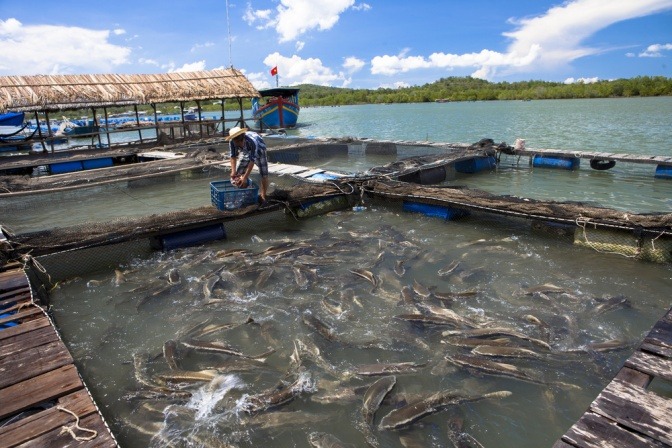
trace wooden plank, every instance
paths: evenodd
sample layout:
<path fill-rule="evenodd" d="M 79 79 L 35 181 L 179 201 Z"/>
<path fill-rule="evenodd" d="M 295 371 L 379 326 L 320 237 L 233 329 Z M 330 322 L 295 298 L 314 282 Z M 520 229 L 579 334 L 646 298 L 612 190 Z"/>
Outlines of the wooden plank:
<path fill-rule="evenodd" d="M 566 434 L 562 436 L 561 440 L 573 446 L 584 448 L 621 448 L 625 447 L 632 448 L 641 448 L 666 447 L 663 443 L 633 432 L 619 426 L 613 421 L 601 417 L 591 412 L 586 412 L 579 421 L 568 430 Z"/>
<path fill-rule="evenodd" d="M 641 344 L 639 349 L 642 351 L 654 354 L 665 358 L 672 359 L 672 347 L 666 347 L 659 345 L 652 344 L 645 342 Z"/>
<path fill-rule="evenodd" d="M 672 432 L 668 429 L 672 427 L 672 400 L 667 399 L 643 389 L 615 379 L 607 386 L 591 405 L 590 410 L 616 422 L 625 427 L 672 446 Z"/>
<path fill-rule="evenodd" d="M 51 327 L 51 324 L 48 318 L 44 314 L 39 318 L 35 319 L 25 322 L 24 322 L 17 326 L 8 328 L 0 331 L 0 341 L 4 344 L 6 340 L 15 337 L 24 333 L 32 331 L 36 329 L 41 328 L 46 326 Z"/>
<path fill-rule="evenodd" d="M 0 319 L 0 324 L 3 324 L 33 317 L 36 315 L 42 314 L 42 310 L 39 308 L 32 305 L 29 309 L 15 313 L 7 317 Z"/>
<path fill-rule="evenodd" d="M 306 167 L 293 165 L 286 165 L 286 166 L 281 169 L 281 170 L 277 171 L 277 173 L 286 174 L 294 174 L 308 170 L 310 168 Z"/>
<path fill-rule="evenodd" d="M 6 387 L 15 384 L 56 369 L 65 365 L 73 363 L 72 357 L 60 340 L 29 349 L 16 352 L 4 357 L 0 358 L 0 387 Z"/>
<path fill-rule="evenodd" d="M 0 272 L 0 292 L 4 292 L 29 286 L 28 281 L 23 271 L 23 270 L 18 269 L 11 271 Z"/>
<path fill-rule="evenodd" d="M 0 346 L 0 360 L 4 357 L 8 356 L 16 352 L 23 351 L 51 343 L 60 342 L 60 338 L 54 329 L 50 326 L 45 326 L 32 331 L 19 334 L 9 338 L 5 338 Z"/>
<path fill-rule="evenodd" d="M 26 288 L 27 289 L 20 289 L 0 294 L 0 307 L 3 307 L 10 303 L 26 301 L 30 301 L 32 298 L 30 289 Z"/>
<path fill-rule="evenodd" d="M 83 388 L 83 384 L 74 365 L 68 364 L 57 369 L 29 379 L 20 383 L 9 386 L 0 390 L 0 419 L 10 416 L 29 408 L 37 403 L 58 398 Z"/>
<path fill-rule="evenodd" d="M 672 381 L 672 359 L 668 359 L 644 352 L 638 351 L 625 361 L 624 365 L 650 375 L 663 378 L 669 381 Z"/>
<path fill-rule="evenodd" d="M 29 447 L 52 448 L 75 447 L 80 448 L 93 448 L 116 447 L 118 446 L 102 419 L 97 414 L 90 415 L 80 420 L 80 427 L 97 431 L 97 435 L 93 440 L 87 441 L 77 441 L 67 432 L 62 432 L 60 427 L 42 435 L 24 444 L 18 445 L 18 447 L 25 448 Z M 87 437 L 93 435 L 87 432 L 75 430 L 75 434 L 80 437 Z"/>
<path fill-rule="evenodd" d="M 60 410 L 55 406 L 61 406 L 73 412 L 81 418 L 96 413 L 97 415 L 97 410 L 91 398 L 85 388 L 60 398 L 59 398 L 54 406 L 0 428 L 0 448 L 5 448 L 14 447 L 42 435 L 55 429 L 59 429 L 64 425 L 71 424 L 77 420 L 68 413 Z"/>
<path fill-rule="evenodd" d="M 628 383 L 634 386 L 638 386 L 644 388 L 648 387 L 652 380 L 651 376 L 643 373 L 636 370 L 631 369 L 627 367 L 622 367 L 617 374 L 615 378 Z"/>

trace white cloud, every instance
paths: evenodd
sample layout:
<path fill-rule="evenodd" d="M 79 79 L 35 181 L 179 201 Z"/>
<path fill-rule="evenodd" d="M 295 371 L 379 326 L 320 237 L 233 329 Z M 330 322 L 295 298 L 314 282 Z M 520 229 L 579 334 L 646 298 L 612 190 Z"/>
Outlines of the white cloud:
<path fill-rule="evenodd" d="M 194 44 L 194 45 L 190 50 L 192 53 L 197 51 L 203 48 L 206 48 L 211 47 L 215 45 L 213 42 L 206 42 L 203 44 Z"/>
<path fill-rule="evenodd" d="M 599 77 L 585 78 L 580 78 L 576 79 L 572 77 L 570 77 L 564 80 L 564 84 L 590 84 L 595 83 L 599 81 Z"/>
<path fill-rule="evenodd" d="M 367 11 L 371 9 L 372 8 L 369 4 L 365 3 L 361 3 L 353 6 L 352 7 L 353 10 L 360 11 Z"/>
<path fill-rule="evenodd" d="M 115 35 L 122 35 L 126 33 L 127 32 L 123 29 L 119 28 L 115 29 L 113 31 L 114 36 Z"/>
<path fill-rule="evenodd" d="M 280 84 L 285 85 L 294 85 L 304 83 L 323 85 L 332 85 L 339 83 L 344 86 L 352 82 L 341 72 L 335 73 L 329 68 L 324 66 L 321 60 L 317 58 L 310 58 L 304 59 L 296 55 L 289 57 L 283 56 L 276 52 L 267 56 L 263 62 L 269 69 L 268 79 L 271 79 L 270 68 L 277 66 Z"/>
<path fill-rule="evenodd" d="M 305 46 L 305 42 L 301 41 L 296 41 L 295 46 L 295 48 L 297 52 L 301 51 L 304 47 Z"/>
<path fill-rule="evenodd" d="M 153 59 L 141 58 L 139 60 L 138 58 L 138 63 L 143 64 L 150 65 L 159 66 L 159 62 Z"/>
<path fill-rule="evenodd" d="M 182 66 L 178 68 L 173 68 L 168 70 L 168 72 L 185 72 L 200 71 L 205 70 L 205 60 L 195 62 L 191 63 L 187 63 Z"/>
<path fill-rule="evenodd" d="M 398 81 L 391 84 L 382 84 L 378 86 L 378 89 L 393 89 L 397 90 L 398 89 L 410 87 L 410 84 L 407 83 L 402 81 Z"/>
<path fill-rule="evenodd" d="M 638 57 L 662 57 L 662 51 L 667 51 L 672 50 L 672 44 L 654 44 L 647 47 L 647 49 L 643 52 L 639 53 Z"/>
<path fill-rule="evenodd" d="M 512 40 L 505 52 L 484 49 L 477 53 L 456 54 L 437 52 L 426 58 L 422 56 L 407 56 L 407 50 L 396 56 L 385 55 L 374 57 L 371 61 L 371 74 L 391 75 L 412 70 L 431 68 L 449 69 L 471 67 L 475 69 L 471 76 L 486 79 L 494 78 L 501 69 L 510 72 L 529 72 L 541 70 L 552 70 L 579 58 L 607 51 L 609 49 L 584 47 L 582 43 L 596 32 L 618 22 L 672 9 L 672 0 L 614 0 L 607 2 L 600 0 L 573 0 L 551 8 L 540 16 L 509 21 L 518 28 L 502 34 Z M 651 54 L 657 53 L 655 47 Z"/>
<path fill-rule="evenodd" d="M 97 30 L 75 27 L 44 25 L 25 26 L 13 17 L 4 21 L 0 19 L 0 75 L 45 74 L 68 74 L 81 72 L 106 73 L 114 72 L 118 66 L 129 63 L 131 52 L 130 48 L 112 44 L 108 42 L 111 32 L 107 30 Z"/>
<path fill-rule="evenodd" d="M 258 29 L 274 28 L 279 35 L 281 43 L 295 40 L 299 36 L 311 30 L 316 29 L 322 31 L 331 29 L 338 21 L 341 13 L 354 6 L 355 0 L 279 0 L 279 4 L 276 9 L 277 14 L 274 18 L 270 10 L 253 10 L 249 3 L 243 19 L 250 25 L 257 24 Z M 363 3 L 358 9 L 366 8 Z"/>
<path fill-rule="evenodd" d="M 355 57 L 346 57 L 343 64 L 343 68 L 350 73 L 354 73 L 362 69 L 365 65 L 365 61 Z"/>

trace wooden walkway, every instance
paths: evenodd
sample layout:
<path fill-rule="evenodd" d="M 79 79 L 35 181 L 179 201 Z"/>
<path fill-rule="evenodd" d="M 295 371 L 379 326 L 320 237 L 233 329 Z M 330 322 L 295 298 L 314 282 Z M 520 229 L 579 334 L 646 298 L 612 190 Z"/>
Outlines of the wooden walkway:
<path fill-rule="evenodd" d="M 80 447 L 118 447 L 117 443 L 81 379 L 72 358 L 44 310 L 34 303 L 28 279 L 20 265 L 0 267 L 0 448 L 20 446 L 53 447 L 75 446 Z"/>
<path fill-rule="evenodd" d="M 617 375 L 591 404 L 585 414 L 554 444 L 554 448 L 627 447 L 672 447 L 672 397 L 665 397 L 646 389 L 654 379 L 665 381 L 669 385 L 672 380 L 672 307 L 664 317 L 659 320 L 636 351 L 627 360 Z"/>

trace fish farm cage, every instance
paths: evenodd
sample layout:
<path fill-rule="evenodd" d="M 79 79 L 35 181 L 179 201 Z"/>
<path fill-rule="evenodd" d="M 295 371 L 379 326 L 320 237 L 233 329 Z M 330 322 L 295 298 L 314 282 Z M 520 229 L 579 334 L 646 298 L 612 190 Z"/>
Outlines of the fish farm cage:
<path fill-rule="evenodd" d="M 86 272 L 108 268 L 135 256 L 157 250 L 165 251 L 215 240 L 249 237 L 250 229 L 281 227 L 281 220 L 301 220 L 332 211 L 353 209 L 369 204 L 432 217 L 449 222 L 456 221 L 497 225 L 506 222 L 547 238 L 557 239 L 576 246 L 644 261 L 663 263 L 672 263 L 672 214 L 656 213 L 637 214 L 579 203 L 536 200 L 494 194 L 459 186 L 436 185 L 458 172 L 471 174 L 495 169 L 503 144 L 481 143 L 471 145 L 344 141 L 301 144 L 269 149 L 268 158 L 271 165 L 309 165 L 341 155 L 353 157 L 371 155 L 392 157 L 396 161 L 355 174 L 337 170 L 316 170 L 311 176 L 271 173 L 270 181 L 276 186 L 265 206 L 250 205 L 238 210 L 222 211 L 210 206 L 135 217 L 119 217 L 103 222 L 91 221 L 76 225 L 13 235 L 5 228 L 9 241 L 3 253 L 4 259 L 27 258 L 40 268 L 35 272 L 46 290 L 57 281 Z M 197 166 L 183 165 L 185 161 L 175 161 L 172 170 L 168 161 L 161 161 L 158 170 L 148 164 L 136 164 L 120 175 L 101 173 L 100 183 L 93 183 L 72 174 L 49 185 L 49 179 L 37 190 L 21 191 L 21 182 L 26 183 L 26 178 L 16 182 L 19 187 L 14 193 L 2 195 L 8 211 L 19 214 L 22 209 L 43 207 L 98 192 L 108 187 L 117 190 L 168 182 L 179 188 L 180 179 L 203 177 L 222 179 L 228 176 L 228 164 L 213 146 L 193 151 L 189 160 L 198 162 Z M 17 187 L 3 177 L 6 186 Z"/>

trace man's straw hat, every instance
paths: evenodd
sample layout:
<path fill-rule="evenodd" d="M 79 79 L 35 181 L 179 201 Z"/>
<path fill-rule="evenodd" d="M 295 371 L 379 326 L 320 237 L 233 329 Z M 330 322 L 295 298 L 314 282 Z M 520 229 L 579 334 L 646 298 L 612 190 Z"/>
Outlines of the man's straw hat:
<path fill-rule="evenodd" d="M 242 128 L 235 126 L 237 127 L 232 127 L 229 131 L 229 136 L 224 140 L 228 141 L 232 140 L 248 131 L 248 129 L 246 128 Z"/>

